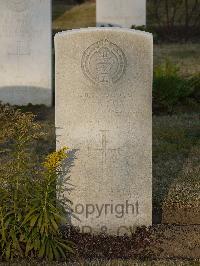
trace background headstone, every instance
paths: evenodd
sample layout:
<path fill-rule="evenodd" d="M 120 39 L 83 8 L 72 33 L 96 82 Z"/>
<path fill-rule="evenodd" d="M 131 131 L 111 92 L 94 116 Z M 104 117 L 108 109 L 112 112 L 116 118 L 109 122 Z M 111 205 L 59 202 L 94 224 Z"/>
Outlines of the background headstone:
<path fill-rule="evenodd" d="M 29 103 L 36 104 L 42 104 L 51 105 L 52 98 L 51 81 L 51 14 L 51 0 L 0 0 L 0 101 L 7 103 L 19 105 L 25 105 Z"/>
<path fill-rule="evenodd" d="M 146 25 L 146 0 L 96 0 L 96 18 L 97 26 L 117 26 L 131 28 L 132 25 L 139 26 Z"/>
<path fill-rule="evenodd" d="M 152 220 L 152 115 L 151 108 L 152 104 L 151 95 L 153 60 L 153 42 L 151 34 L 138 31 L 109 28 L 74 30 L 57 34 L 55 38 L 56 68 L 56 112 L 57 148 L 67 146 L 71 148 L 70 157 L 68 162 L 71 166 L 69 175 L 73 187 L 70 197 L 73 203 L 74 210 L 80 220 L 72 219 L 72 223 L 87 231 L 96 233 L 104 231 L 113 234 L 130 233 L 135 226 L 151 224 Z"/>

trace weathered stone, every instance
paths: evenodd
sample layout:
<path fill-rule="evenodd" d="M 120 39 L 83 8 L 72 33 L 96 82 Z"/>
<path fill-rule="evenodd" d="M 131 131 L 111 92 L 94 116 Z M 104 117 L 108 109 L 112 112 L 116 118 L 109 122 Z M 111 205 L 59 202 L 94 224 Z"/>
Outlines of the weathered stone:
<path fill-rule="evenodd" d="M 70 175 L 73 189 L 70 195 L 74 210 L 80 220 L 72 219 L 73 224 L 81 227 L 81 231 L 87 230 L 93 233 L 104 231 L 113 234 L 130 233 L 136 226 L 145 225 L 150 225 L 152 221 L 152 115 L 151 107 L 152 103 L 151 99 L 153 50 L 153 42 L 151 34 L 138 31 L 109 28 L 90 28 L 92 29 L 73 30 L 57 34 L 55 38 L 56 68 L 56 108 L 57 148 L 67 145 L 71 148 L 69 164 L 74 166 L 70 168 Z"/>
<path fill-rule="evenodd" d="M 97 26 L 119 26 L 124 27 L 131 28 L 132 25 L 139 26 L 146 25 L 146 0 L 96 0 L 96 16 Z"/>
<path fill-rule="evenodd" d="M 19 105 L 25 105 L 29 103 L 36 104 L 42 104 L 51 105 L 52 98 L 51 83 L 51 0 L 0 0 L 0 84 L 0 101 L 7 103 Z"/>

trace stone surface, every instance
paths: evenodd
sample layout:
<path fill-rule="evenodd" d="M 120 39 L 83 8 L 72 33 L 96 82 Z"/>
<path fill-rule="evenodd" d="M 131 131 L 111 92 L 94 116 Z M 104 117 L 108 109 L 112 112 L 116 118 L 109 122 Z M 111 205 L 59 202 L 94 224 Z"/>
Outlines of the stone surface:
<path fill-rule="evenodd" d="M 130 28 L 134 25 L 139 26 L 146 25 L 146 0 L 96 0 L 96 16 L 97 26 L 103 26 L 101 25 L 107 26 L 111 25 L 114 26 L 118 26 Z"/>
<path fill-rule="evenodd" d="M 51 0 L 0 0 L 0 82 L 0 101 L 7 103 L 19 105 L 25 105 L 29 103 L 36 104 L 42 104 L 51 105 L 52 98 L 51 83 Z"/>
<path fill-rule="evenodd" d="M 69 197 L 72 201 L 74 211 L 81 221 L 72 218 L 72 223 L 80 227 L 81 231 L 95 233 L 106 232 L 113 234 L 129 233 L 138 225 L 150 225 L 152 221 L 152 113 L 151 88 L 152 84 L 153 42 L 151 34 L 138 31 L 109 28 L 88 28 L 90 29 L 74 30 L 57 34 L 55 38 L 56 68 L 56 112 L 57 148 L 67 146 L 71 148 L 70 157 L 66 163 L 66 167 L 73 166 L 67 171 L 73 186 Z"/>

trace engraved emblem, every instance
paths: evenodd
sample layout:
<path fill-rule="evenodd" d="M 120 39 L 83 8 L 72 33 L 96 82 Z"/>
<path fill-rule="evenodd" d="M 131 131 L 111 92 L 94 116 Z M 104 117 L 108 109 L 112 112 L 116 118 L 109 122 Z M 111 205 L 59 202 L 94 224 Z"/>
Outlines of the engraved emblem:
<path fill-rule="evenodd" d="M 27 10 L 29 8 L 30 4 L 30 0 L 7 0 L 7 5 L 9 9 L 15 12 L 23 12 Z"/>
<path fill-rule="evenodd" d="M 124 53 L 120 47 L 106 39 L 97 42 L 88 47 L 84 53 L 82 57 L 81 67 L 84 74 L 88 79 L 94 83 L 103 85 L 116 83 L 124 75 L 127 65 L 127 61 Z"/>

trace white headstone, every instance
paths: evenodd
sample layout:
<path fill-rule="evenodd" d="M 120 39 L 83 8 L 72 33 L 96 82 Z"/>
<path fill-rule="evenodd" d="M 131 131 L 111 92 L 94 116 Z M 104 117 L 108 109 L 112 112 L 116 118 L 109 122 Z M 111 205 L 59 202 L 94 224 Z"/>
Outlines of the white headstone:
<path fill-rule="evenodd" d="M 117 26 L 130 28 L 134 25 L 137 26 L 141 26 L 146 25 L 146 0 L 96 0 L 96 16 L 97 26 Z"/>
<path fill-rule="evenodd" d="M 51 12 L 51 0 L 0 0 L 0 101 L 7 103 L 19 105 L 26 105 L 29 103 L 51 105 L 52 98 L 51 79 Z"/>
<path fill-rule="evenodd" d="M 89 28 L 91 29 L 73 30 L 57 34 L 55 38 L 56 68 L 56 112 L 57 148 L 67 146 L 71 148 L 69 165 L 73 165 L 70 169 L 70 178 L 73 188 L 69 197 L 72 201 L 75 214 L 79 217 L 80 221 L 72 218 L 72 223 L 80 228 L 95 233 L 106 231 L 111 234 L 130 233 L 136 226 L 145 225 L 150 225 L 152 221 L 152 108 L 151 92 L 152 82 L 153 48 L 153 42 L 151 34 L 138 31 L 109 28 Z"/>

